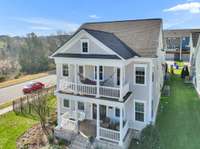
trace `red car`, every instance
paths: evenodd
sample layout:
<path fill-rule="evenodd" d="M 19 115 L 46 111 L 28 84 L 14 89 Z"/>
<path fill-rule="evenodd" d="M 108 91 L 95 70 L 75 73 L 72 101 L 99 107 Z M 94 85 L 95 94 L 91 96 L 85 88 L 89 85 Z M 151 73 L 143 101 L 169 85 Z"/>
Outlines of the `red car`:
<path fill-rule="evenodd" d="M 45 85 L 43 83 L 39 82 L 30 82 L 30 83 L 23 87 L 23 92 L 24 94 L 33 92 L 34 91 L 40 90 L 41 89 L 45 87 Z"/>

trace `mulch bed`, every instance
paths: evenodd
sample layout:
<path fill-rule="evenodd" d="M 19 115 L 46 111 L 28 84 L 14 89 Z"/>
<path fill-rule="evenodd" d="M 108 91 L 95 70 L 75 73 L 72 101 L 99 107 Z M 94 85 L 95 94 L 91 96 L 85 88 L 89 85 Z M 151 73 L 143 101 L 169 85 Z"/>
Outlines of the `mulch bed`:
<path fill-rule="evenodd" d="M 35 125 L 27 131 L 19 138 L 18 139 L 16 143 L 17 144 L 17 148 L 19 149 L 23 148 L 34 149 L 38 149 L 42 147 L 47 145 L 48 143 L 48 142 L 47 138 L 43 132 L 40 124 L 37 124 Z"/>

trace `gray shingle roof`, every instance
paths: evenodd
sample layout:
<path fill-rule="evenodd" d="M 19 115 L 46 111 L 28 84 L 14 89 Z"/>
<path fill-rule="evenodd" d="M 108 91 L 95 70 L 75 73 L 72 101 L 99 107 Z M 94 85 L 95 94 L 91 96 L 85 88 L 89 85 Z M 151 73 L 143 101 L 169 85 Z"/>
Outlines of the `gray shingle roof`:
<path fill-rule="evenodd" d="M 156 57 L 157 55 L 159 44 L 160 37 L 162 28 L 162 19 L 143 19 L 141 20 L 136 20 L 118 21 L 102 22 L 86 23 L 82 25 L 79 29 L 88 29 L 101 31 L 113 34 L 116 37 L 131 50 L 135 53 L 136 53 L 142 57 Z"/>
<path fill-rule="evenodd" d="M 123 58 L 126 59 L 128 59 L 135 56 L 139 56 L 138 54 L 131 49 L 117 37 L 112 33 L 104 32 L 105 31 L 100 31 L 88 29 L 83 29 L 86 31 L 94 37 L 100 41 L 115 52 Z"/>

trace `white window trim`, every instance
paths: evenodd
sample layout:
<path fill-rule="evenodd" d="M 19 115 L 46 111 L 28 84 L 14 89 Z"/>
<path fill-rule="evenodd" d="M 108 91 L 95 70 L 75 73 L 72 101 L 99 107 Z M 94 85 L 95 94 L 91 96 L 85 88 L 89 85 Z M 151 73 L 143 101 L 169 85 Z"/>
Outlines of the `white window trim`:
<path fill-rule="evenodd" d="M 71 108 L 71 100 L 64 98 L 62 98 L 62 105 L 63 109 L 70 110 Z M 69 107 L 65 107 L 64 104 L 64 100 L 68 100 L 69 102 Z"/>
<path fill-rule="evenodd" d="M 65 78 L 71 77 L 70 76 L 70 64 L 62 64 L 61 67 L 61 76 Z M 68 76 L 64 76 L 63 73 L 63 65 L 68 65 Z"/>
<path fill-rule="evenodd" d="M 134 64 L 134 85 L 141 86 L 146 86 L 147 84 L 147 64 Z M 143 67 L 145 71 L 144 82 L 144 84 L 140 84 L 136 83 L 136 68 L 138 67 Z"/>
<path fill-rule="evenodd" d="M 146 123 L 146 101 L 138 100 L 134 99 L 134 109 L 133 107 L 134 111 L 134 121 L 138 123 L 142 123 L 140 124 Z M 144 121 L 143 122 L 141 121 L 137 121 L 135 115 L 135 111 L 136 113 L 135 108 L 135 103 L 143 103 L 144 105 Z"/>
<path fill-rule="evenodd" d="M 103 76 L 102 75 L 102 80 L 98 80 L 100 81 L 104 81 L 104 66 L 102 66 Z M 95 79 L 95 67 L 97 66 L 94 66 L 93 71 L 94 76 L 94 80 L 97 81 L 97 79 Z M 99 65 L 99 67 L 100 67 L 100 66 Z"/>
<path fill-rule="evenodd" d="M 84 112 L 86 108 L 85 104 L 86 106 L 85 102 L 79 101 L 77 101 L 77 110 L 83 112 Z M 82 102 L 84 105 L 84 110 L 82 110 L 78 109 L 78 102 Z"/>
<path fill-rule="evenodd" d="M 81 47 L 80 45 L 81 49 L 81 54 L 88 54 L 90 50 L 89 49 L 90 45 L 89 47 L 89 39 L 81 39 Z M 82 44 L 83 42 L 87 42 L 88 48 L 88 52 L 83 52 L 83 48 Z"/>

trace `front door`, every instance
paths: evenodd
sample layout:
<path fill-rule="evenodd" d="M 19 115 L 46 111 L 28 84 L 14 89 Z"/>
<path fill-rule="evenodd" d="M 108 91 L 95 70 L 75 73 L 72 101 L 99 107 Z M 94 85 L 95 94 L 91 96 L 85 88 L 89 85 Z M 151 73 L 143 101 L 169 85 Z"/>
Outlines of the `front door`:
<path fill-rule="evenodd" d="M 99 108 L 100 112 L 100 120 L 103 120 L 106 116 L 106 106 L 102 105 L 100 105 L 100 110 Z M 92 107 L 93 111 L 92 109 L 93 113 L 93 119 L 96 119 L 97 117 L 97 105 L 95 104 L 93 104 L 93 109 Z"/>

